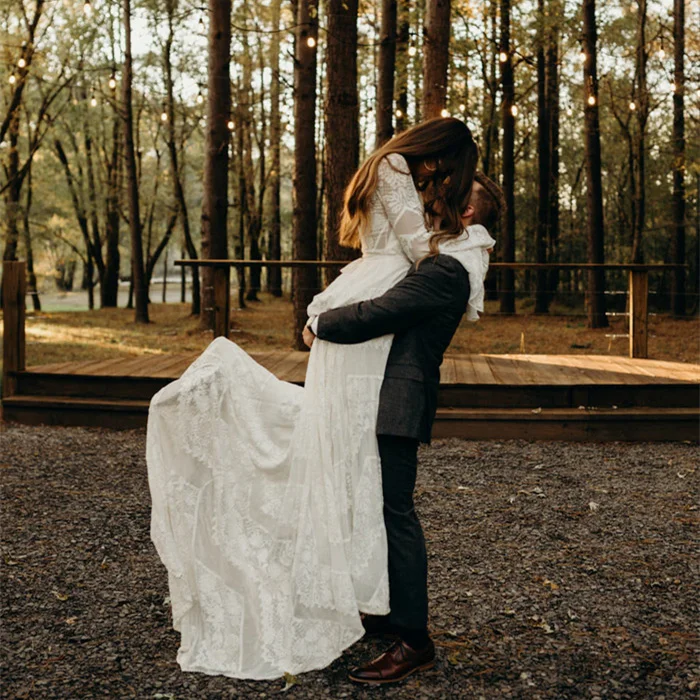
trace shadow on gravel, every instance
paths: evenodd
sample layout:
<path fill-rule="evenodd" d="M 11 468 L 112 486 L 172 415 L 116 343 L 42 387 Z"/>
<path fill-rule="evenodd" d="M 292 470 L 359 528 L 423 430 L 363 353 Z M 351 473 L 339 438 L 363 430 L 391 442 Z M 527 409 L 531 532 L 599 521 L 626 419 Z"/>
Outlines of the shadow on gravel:
<path fill-rule="evenodd" d="M 679 444 L 468 442 L 443 440 L 422 452 L 417 501 L 428 541 L 430 564 L 431 628 L 439 649 L 438 668 L 393 688 L 355 688 L 345 679 L 348 668 L 380 652 L 381 643 L 360 642 L 326 670 L 300 676 L 287 695 L 293 698 L 696 698 L 700 684 L 697 625 L 699 495 L 696 446 Z M 0 675 L 3 698 L 263 698 L 281 692 L 285 682 L 247 682 L 180 672 L 175 660 L 179 638 L 171 627 L 166 574 L 149 539 L 150 502 L 144 457 L 145 433 L 0 425 L 0 474 L 2 478 L 2 609 Z"/>

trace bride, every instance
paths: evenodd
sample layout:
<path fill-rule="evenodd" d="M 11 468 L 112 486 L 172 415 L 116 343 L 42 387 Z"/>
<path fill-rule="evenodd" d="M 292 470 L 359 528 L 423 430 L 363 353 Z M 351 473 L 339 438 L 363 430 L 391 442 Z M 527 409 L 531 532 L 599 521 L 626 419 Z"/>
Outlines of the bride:
<path fill-rule="evenodd" d="M 182 670 L 250 679 L 269 679 L 325 667 L 365 633 L 359 612 L 382 615 L 389 612 L 386 533 L 384 528 L 381 477 L 375 430 L 379 393 L 393 336 L 388 335 L 356 345 L 337 345 L 317 340 L 311 350 L 304 389 L 279 380 L 231 341 L 217 337 L 183 375 L 153 396 L 149 412 L 147 438 L 148 479 L 152 500 L 151 538 L 167 570 L 174 628 L 182 635 L 177 660 Z M 345 267 L 342 274 L 308 306 L 309 316 L 382 294 L 404 277 L 412 263 L 433 252 L 456 254 L 491 247 L 493 241 L 481 226 L 464 234 L 460 217 L 469 200 L 477 161 L 477 147 L 468 128 L 457 119 L 441 118 L 424 122 L 392 139 L 367 159 L 347 187 L 340 242 L 362 248 L 362 257 Z M 469 317 L 475 318 L 484 272 L 478 265 L 473 271 Z"/>

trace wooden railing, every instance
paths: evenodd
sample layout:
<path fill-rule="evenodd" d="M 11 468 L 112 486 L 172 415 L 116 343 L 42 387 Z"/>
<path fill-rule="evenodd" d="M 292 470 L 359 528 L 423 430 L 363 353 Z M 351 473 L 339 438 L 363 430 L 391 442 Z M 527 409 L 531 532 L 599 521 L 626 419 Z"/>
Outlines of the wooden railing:
<path fill-rule="evenodd" d="M 26 267 L 24 262 L 4 261 L 3 266 L 2 294 L 3 306 L 3 359 L 2 382 L 2 398 L 12 396 L 16 389 L 16 379 L 10 373 L 24 370 L 26 361 L 25 346 L 25 321 Z"/>
<path fill-rule="evenodd" d="M 668 270 L 677 269 L 684 266 L 667 264 L 569 263 L 538 263 L 516 262 L 514 263 L 491 263 L 488 269 L 539 270 L 586 270 L 601 269 L 613 271 L 628 271 L 629 307 L 629 356 L 635 358 L 646 358 L 648 354 L 648 276 L 650 271 Z M 175 266 L 214 267 L 214 335 L 228 337 L 230 328 L 230 267 L 235 269 L 281 267 L 296 268 L 313 266 L 319 268 L 344 267 L 348 261 L 267 261 L 238 259 L 224 260 L 213 260 L 196 259 L 175 261 Z"/>

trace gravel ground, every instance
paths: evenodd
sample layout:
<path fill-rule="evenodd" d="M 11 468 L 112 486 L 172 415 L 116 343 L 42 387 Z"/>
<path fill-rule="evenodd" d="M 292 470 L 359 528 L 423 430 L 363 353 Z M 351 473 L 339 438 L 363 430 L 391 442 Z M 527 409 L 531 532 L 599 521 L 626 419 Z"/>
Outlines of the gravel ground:
<path fill-rule="evenodd" d="M 430 559 L 431 629 L 439 648 L 437 669 L 392 688 L 355 688 L 346 679 L 347 668 L 375 655 L 384 645 L 362 640 L 326 670 L 300 676 L 287 695 L 293 698 L 686 698 L 697 698 L 700 687 L 698 624 L 698 449 L 690 444 L 470 442 L 441 441 L 422 452 L 417 503 L 426 530 Z M 0 695 L 13 698 L 265 698 L 282 691 L 285 682 L 247 682 L 180 672 L 175 660 L 179 639 L 170 624 L 166 575 L 149 539 L 149 496 L 144 457 L 145 431 L 117 432 L 71 428 L 38 428 L 0 424 L 0 465 L 2 477 L 2 625 L 0 629 Z"/>

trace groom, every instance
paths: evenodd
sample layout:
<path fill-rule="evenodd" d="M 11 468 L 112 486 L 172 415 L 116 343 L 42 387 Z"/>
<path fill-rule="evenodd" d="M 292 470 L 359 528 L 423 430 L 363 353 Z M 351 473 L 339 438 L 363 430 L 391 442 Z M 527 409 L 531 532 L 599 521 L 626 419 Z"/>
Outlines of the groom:
<path fill-rule="evenodd" d="M 466 309 L 470 293 L 469 276 L 461 263 L 448 255 L 437 255 L 411 267 L 406 277 L 381 297 L 325 312 L 311 320 L 304 332 L 304 341 L 310 348 L 315 338 L 342 344 L 360 343 L 381 335 L 395 334 L 380 395 L 377 423 L 377 435 L 382 474 L 385 525 L 387 533 L 390 598 L 390 614 L 386 616 L 363 616 L 363 623 L 368 634 L 396 634 L 397 639 L 388 650 L 370 663 L 352 670 L 349 678 L 356 683 L 376 684 L 400 681 L 414 672 L 434 666 L 435 647 L 428 633 L 427 559 L 423 532 L 414 508 L 413 495 L 416 478 L 418 444 L 429 443 L 436 410 L 442 359 Z M 477 173 L 469 204 L 463 215 L 463 225 L 481 224 L 490 230 L 495 226 L 502 210 L 503 196 L 497 185 L 481 173 Z"/>

